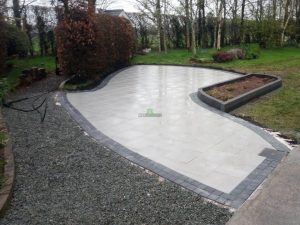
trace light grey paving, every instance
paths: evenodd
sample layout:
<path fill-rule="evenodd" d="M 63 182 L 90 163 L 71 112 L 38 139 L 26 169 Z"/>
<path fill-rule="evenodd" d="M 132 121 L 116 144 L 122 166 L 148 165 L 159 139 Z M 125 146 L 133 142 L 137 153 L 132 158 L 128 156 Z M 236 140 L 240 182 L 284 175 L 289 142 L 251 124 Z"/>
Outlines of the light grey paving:
<path fill-rule="evenodd" d="M 135 66 L 124 70 L 112 78 L 106 86 L 93 92 L 73 93 L 68 93 L 67 97 L 70 102 L 91 124 L 104 134 L 129 149 L 192 179 L 225 193 L 230 193 L 256 168 L 267 158 L 259 155 L 264 149 L 275 150 L 271 145 L 255 132 L 244 126 L 209 110 L 191 101 L 190 94 L 197 92 L 198 88 L 241 76 L 234 73 L 198 68 L 167 66 Z M 152 109 L 156 113 L 161 114 L 161 117 L 138 117 L 142 113 L 146 113 L 148 109 Z"/>

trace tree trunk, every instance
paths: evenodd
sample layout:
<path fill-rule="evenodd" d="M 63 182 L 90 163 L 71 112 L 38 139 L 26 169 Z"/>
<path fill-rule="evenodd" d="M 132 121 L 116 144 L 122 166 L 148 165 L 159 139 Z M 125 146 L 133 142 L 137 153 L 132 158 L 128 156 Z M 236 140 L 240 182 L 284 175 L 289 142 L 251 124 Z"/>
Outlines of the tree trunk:
<path fill-rule="evenodd" d="M 23 22 L 23 26 L 28 37 L 30 47 L 29 45 L 29 48 L 30 56 L 34 56 L 33 43 L 32 39 L 32 35 L 31 35 L 29 27 L 31 25 L 28 25 L 27 20 L 27 16 L 26 12 L 23 18 L 22 17 Z"/>
<path fill-rule="evenodd" d="M 296 40 L 299 44 L 300 42 L 300 1 L 295 2 L 297 3 L 296 8 Z"/>
<path fill-rule="evenodd" d="M 159 0 L 157 0 L 156 5 L 156 11 L 157 23 L 158 35 L 159 45 L 159 49 L 158 49 L 160 53 L 162 50 L 163 38 L 162 25 L 161 8 L 161 1 Z"/>
<path fill-rule="evenodd" d="M 185 6 L 186 22 L 186 46 L 189 51 L 191 49 L 190 38 L 190 20 L 189 5 L 189 0 L 185 0 Z"/>
<path fill-rule="evenodd" d="M 217 41 L 216 46 L 217 50 L 220 50 L 221 48 L 221 39 L 222 27 L 220 22 L 218 26 Z"/>
<path fill-rule="evenodd" d="M 238 0 L 234 0 L 234 3 L 232 9 L 232 13 L 233 17 L 231 23 L 231 31 L 232 35 L 231 40 L 231 44 L 238 44 L 238 39 L 237 35 L 238 37 L 237 28 L 237 14 L 238 4 Z"/>
<path fill-rule="evenodd" d="M 240 32 L 239 43 L 241 43 L 239 44 L 244 43 L 244 24 L 245 8 L 246 0 L 242 0 L 242 4 L 241 17 Z"/>
<path fill-rule="evenodd" d="M 167 52 L 167 42 L 166 27 L 166 0 L 163 0 L 164 10 L 164 16 L 163 31 L 163 36 L 164 34 L 163 38 L 164 50 L 166 54 Z"/>
<path fill-rule="evenodd" d="M 190 13 L 191 29 L 192 36 L 191 47 L 192 53 L 194 57 L 195 57 L 197 53 L 196 38 L 196 31 L 195 22 L 193 14 L 193 11 L 192 6 L 193 8 L 192 0 L 190 0 Z"/>
<path fill-rule="evenodd" d="M 202 48 L 206 48 L 208 47 L 207 38 L 206 20 L 205 13 L 205 0 L 198 0 L 198 7 L 199 21 L 198 19 L 199 26 L 198 24 L 199 30 L 199 35 L 198 33 L 199 39 L 199 46 L 204 47 Z"/>
<path fill-rule="evenodd" d="M 197 0 L 197 10 L 198 16 L 197 25 L 198 29 L 197 36 L 197 40 L 198 46 L 202 46 L 202 37 L 203 33 L 202 20 L 201 2 L 201 0 Z"/>
<path fill-rule="evenodd" d="M 207 48 L 208 46 L 208 30 L 206 25 L 206 21 L 205 6 L 205 0 L 201 0 L 202 5 L 201 3 L 202 19 L 202 32 L 203 30 L 202 39 L 202 47 Z"/>
<path fill-rule="evenodd" d="M 192 25 L 191 23 L 192 31 L 192 47 L 191 45 L 193 56 L 195 57 L 197 55 L 196 40 L 195 22 L 192 20 Z"/>
<path fill-rule="evenodd" d="M 226 1 L 224 1 L 223 4 L 223 15 L 222 22 L 221 37 L 221 46 L 225 46 L 226 44 Z"/>
<path fill-rule="evenodd" d="M 285 0 L 284 3 L 284 15 L 282 20 L 281 29 L 281 43 L 280 43 L 282 47 L 284 46 L 285 36 L 285 32 L 290 20 L 292 14 L 294 9 L 294 4 L 295 4 L 294 0 Z M 290 11 L 289 9 L 290 6 Z"/>
<path fill-rule="evenodd" d="M 16 25 L 20 30 L 21 28 L 21 11 L 20 4 L 19 0 L 13 0 L 13 12 L 15 20 Z"/>
<path fill-rule="evenodd" d="M 88 15 L 94 15 L 96 10 L 96 0 L 88 0 Z"/>
<path fill-rule="evenodd" d="M 224 10 L 223 4 L 223 0 L 220 0 L 220 6 L 218 2 L 217 3 L 217 9 L 216 7 L 217 15 L 217 24 L 216 28 L 217 26 L 216 39 L 216 44 L 215 49 L 216 47 L 219 51 L 221 48 L 221 38 L 222 28 L 222 24 L 223 8 Z"/>
<path fill-rule="evenodd" d="M 273 0 L 273 19 L 275 22 L 277 14 L 277 8 L 276 10 L 277 6 L 277 0 Z"/>

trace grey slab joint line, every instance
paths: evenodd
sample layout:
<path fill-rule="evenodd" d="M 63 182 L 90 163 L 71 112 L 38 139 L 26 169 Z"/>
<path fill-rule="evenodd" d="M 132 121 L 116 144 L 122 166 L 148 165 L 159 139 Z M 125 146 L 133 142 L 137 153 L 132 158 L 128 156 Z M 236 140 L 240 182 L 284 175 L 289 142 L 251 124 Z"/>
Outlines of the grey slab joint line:
<path fill-rule="evenodd" d="M 59 99 L 62 104 L 80 126 L 99 142 L 104 144 L 109 148 L 132 162 L 152 171 L 157 174 L 179 185 L 204 197 L 225 205 L 235 208 L 239 208 L 249 197 L 253 192 L 281 161 L 285 154 L 268 157 L 266 153 L 267 149 L 262 149 L 262 153 L 266 159 L 256 168 L 233 190 L 228 194 L 215 189 L 181 174 L 147 158 L 123 146 L 110 138 L 97 129 L 75 108 L 71 104 L 68 100 L 65 92 L 59 92 L 58 95 Z M 201 102 L 197 96 L 197 92 L 189 95 L 194 102 L 220 115 L 251 129 L 267 141 L 278 150 L 284 153 L 289 152 L 288 148 L 271 135 L 262 129 L 248 122 L 217 110 Z M 84 92 L 92 92 L 104 87 L 110 80 L 124 69 L 123 69 L 108 76 L 99 86 L 92 90 L 86 91 Z"/>

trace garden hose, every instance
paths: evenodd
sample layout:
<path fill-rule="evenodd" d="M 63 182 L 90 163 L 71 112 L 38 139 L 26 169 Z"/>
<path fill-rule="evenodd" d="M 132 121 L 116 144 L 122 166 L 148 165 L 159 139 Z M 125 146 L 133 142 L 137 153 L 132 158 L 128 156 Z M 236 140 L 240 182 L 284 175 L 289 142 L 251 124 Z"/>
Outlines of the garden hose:
<path fill-rule="evenodd" d="M 40 94 L 29 97 L 22 98 L 8 102 L 4 101 L 3 106 L 10 109 L 26 113 L 37 112 L 39 113 L 41 119 L 41 123 L 43 123 L 45 119 L 47 113 L 48 105 L 48 98 L 50 93 L 57 91 L 57 87 L 56 89 Z M 27 109 L 16 107 L 14 105 L 14 104 L 26 101 L 32 99 L 34 99 L 31 104 L 31 107 L 33 108 Z M 42 99 L 43 96 L 45 98 L 37 105 L 36 106 L 36 102 L 41 99 Z M 44 106 L 45 106 L 43 111 L 39 110 Z"/>

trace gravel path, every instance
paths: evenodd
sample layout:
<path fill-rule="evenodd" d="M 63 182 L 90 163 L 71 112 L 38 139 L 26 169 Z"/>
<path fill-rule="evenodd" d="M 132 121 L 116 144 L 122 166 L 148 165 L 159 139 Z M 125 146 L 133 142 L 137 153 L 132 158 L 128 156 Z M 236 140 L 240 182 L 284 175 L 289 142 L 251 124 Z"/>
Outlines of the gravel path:
<path fill-rule="evenodd" d="M 62 107 L 55 104 L 55 93 L 49 98 L 48 111 L 44 124 L 40 124 L 40 119 L 37 113 L 28 114 L 5 109 L 4 113 L 10 129 L 13 141 L 16 165 L 16 181 L 11 206 L 4 218 L 0 220 L 0 224 L 22 225 L 51 224 L 75 225 L 80 224 L 139 224 L 206 224 L 225 224 L 229 219 L 231 215 L 227 210 L 205 202 L 198 196 L 170 182 L 164 180 L 155 175 L 147 173 L 142 169 L 132 164 L 115 153 L 97 143 L 83 133 L 84 132 Z M 26 94 L 30 95 L 46 89 L 51 89 L 58 84 L 59 80 L 51 78 L 46 85 L 42 82 L 25 91 L 21 92 L 12 98 L 17 98 Z M 30 106 L 30 102 L 19 103 L 19 106 Z"/>

